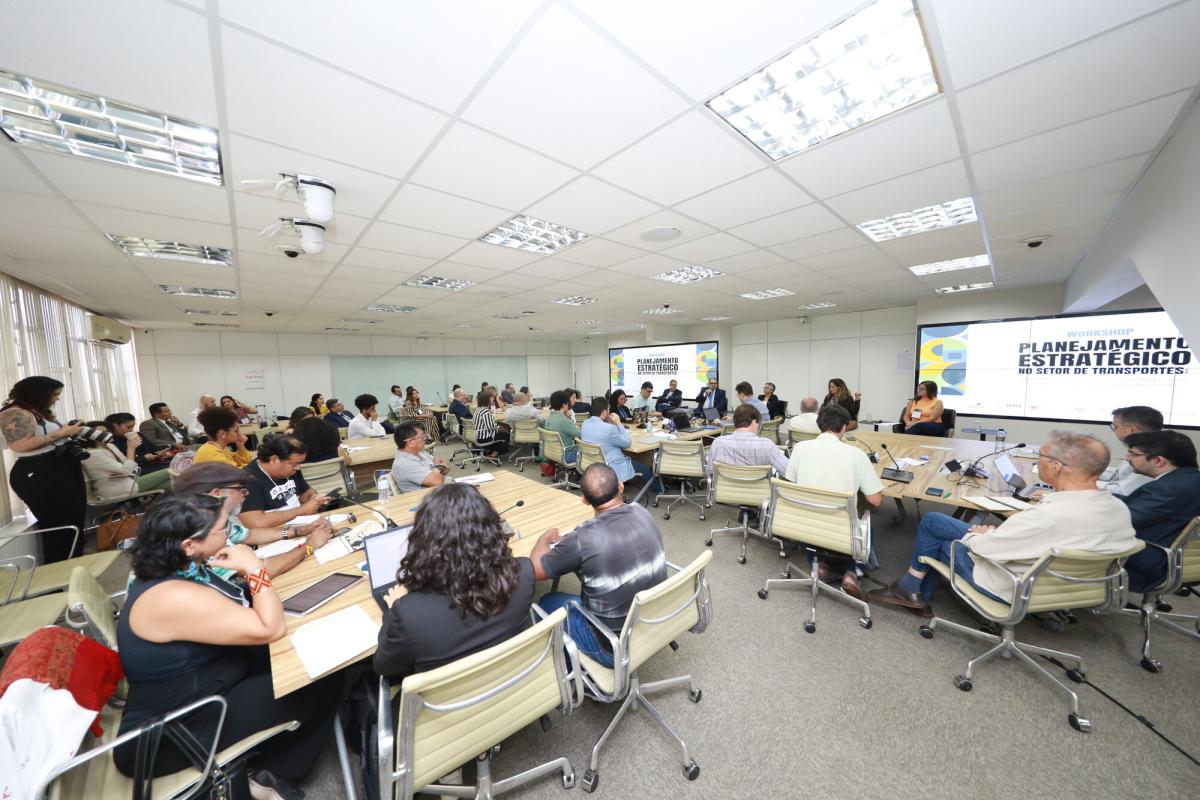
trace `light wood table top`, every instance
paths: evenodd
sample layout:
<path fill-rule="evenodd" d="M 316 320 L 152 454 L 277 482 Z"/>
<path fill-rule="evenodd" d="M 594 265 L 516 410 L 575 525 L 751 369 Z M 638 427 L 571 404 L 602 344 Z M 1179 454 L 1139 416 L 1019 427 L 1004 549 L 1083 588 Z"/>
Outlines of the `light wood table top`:
<path fill-rule="evenodd" d="M 374 622 L 381 624 L 382 612 L 371 595 L 369 578 L 359 565 L 365 561 L 365 552 L 358 551 L 322 565 L 314 559 L 307 559 L 294 569 L 274 578 L 274 589 L 283 599 L 335 572 L 362 574 L 365 579 L 307 616 L 284 615 L 289 636 L 270 644 L 273 690 L 276 699 L 313 683 L 291 645 L 290 634 L 303 625 L 354 605 L 361 607 Z M 591 509 L 582 502 L 580 497 L 510 472 L 498 471 L 494 480 L 477 485 L 480 491 L 498 511 L 503 512 L 519 500 L 524 500 L 525 506 L 501 514 L 518 535 L 509 540 L 511 549 L 515 556 L 528 556 L 542 532 L 553 526 L 566 533 L 593 516 Z M 370 507 L 381 508 L 399 525 L 410 524 L 416 516 L 414 510 L 431 488 L 395 496 L 385 504 L 367 503 Z M 331 670 L 329 674 L 374 654 L 373 649 Z M 369 516 L 365 510 L 359 508 L 356 513 L 360 520 Z"/>
<path fill-rule="evenodd" d="M 879 463 L 875 465 L 878 472 L 894 465 L 879 445 L 886 444 L 894 458 L 920 458 L 928 455 L 929 461 L 924 466 L 905 467 L 914 474 L 914 480 L 907 484 L 884 479 L 884 495 L 890 497 L 922 499 L 961 507 L 978 508 L 965 499 L 972 496 L 991 494 L 1008 494 L 1010 489 L 994 465 L 994 444 L 971 439 L 917 436 L 887 432 L 874 432 L 860 429 L 853 433 L 860 443 L 869 445 L 879 453 Z M 942 467 L 948 460 L 956 459 L 964 465 L 981 458 L 980 465 L 990 476 L 986 479 L 962 479 L 960 474 L 949 475 L 941 472 Z M 1019 456 L 1010 450 L 1008 454 L 1029 486 L 1038 481 L 1034 469 L 1037 460 Z M 936 498 L 925 493 L 930 488 L 940 488 L 946 493 Z"/>
<path fill-rule="evenodd" d="M 239 425 L 239 430 L 244 436 L 255 435 L 262 436 L 267 434 L 281 432 L 286 429 L 287 422 L 275 422 L 268 424 L 266 428 L 261 428 L 257 422 Z"/>
<path fill-rule="evenodd" d="M 356 466 L 384 461 L 390 462 L 394 460 L 397 451 L 395 443 L 391 436 L 383 437 L 366 437 L 347 439 L 340 443 L 347 448 L 365 448 L 350 451 L 351 466 Z"/>
<path fill-rule="evenodd" d="M 623 448 L 623 452 L 633 455 L 652 452 L 658 449 L 661 442 L 669 440 L 646 434 L 643 428 L 638 428 L 627 426 L 630 432 L 631 443 L 629 447 Z M 675 433 L 676 441 L 691 441 L 719 436 L 722 430 L 694 430 L 694 429 Z"/>

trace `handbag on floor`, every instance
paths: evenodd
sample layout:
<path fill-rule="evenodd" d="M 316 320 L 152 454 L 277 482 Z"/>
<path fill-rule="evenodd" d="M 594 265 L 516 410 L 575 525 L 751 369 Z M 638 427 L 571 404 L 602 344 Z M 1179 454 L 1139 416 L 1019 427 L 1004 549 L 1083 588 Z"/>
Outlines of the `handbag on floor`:
<path fill-rule="evenodd" d="M 140 521 L 140 517 L 130 514 L 123 510 L 118 510 L 111 513 L 97 528 L 97 549 L 102 551 L 113 549 L 122 541 L 136 537 Z"/>

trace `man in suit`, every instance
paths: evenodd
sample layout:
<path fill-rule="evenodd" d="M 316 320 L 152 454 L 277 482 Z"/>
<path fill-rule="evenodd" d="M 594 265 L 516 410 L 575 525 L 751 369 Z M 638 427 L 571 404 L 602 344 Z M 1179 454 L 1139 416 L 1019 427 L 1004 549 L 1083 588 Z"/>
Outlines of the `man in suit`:
<path fill-rule="evenodd" d="M 1176 431 L 1130 433 L 1123 441 L 1128 449 L 1126 460 L 1138 474 L 1151 479 L 1129 494 L 1114 496 L 1128 507 L 1137 538 L 1147 541 L 1147 547 L 1127 560 L 1125 566 L 1129 576 L 1131 591 L 1141 592 L 1161 582 L 1166 573 L 1166 555 L 1156 545 L 1167 548 L 1191 520 L 1200 514 L 1200 472 L 1197 468 L 1197 455 L 1194 443 L 1185 435 Z"/>
<path fill-rule="evenodd" d="M 500 394 L 502 401 L 507 404 L 511 404 L 515 402 L 515 389 L 514 384 L 510 382 L 511 383 L 506 383 L 504 388 Z"/>
<path fill-rule="evenodd" d="M 678 387 L 678 381 L 673 379 L 669 382 L 669 386 L 658 399 L 656 410 L 662 413 L 675 409 L 682 403 L 682 394 Z"/>
<path fill-rule="evenodd" d="M 611 413 L 608 402 L 602 398 L 594 398 L 591 405 L 590 416 L 580 427 L 582 442 L 600 445 L 604 454 L 605 462 L 615 471 L 618 478 L 622 483 L 631 479 L 636 475 L 641 476 L 645 482 L 654 480 L 655 484 L 652 488 L 657 494 L 663 491 L 661 480 L 654 477 L 652 467 L 648 464 L 634 461 L 622 451 L 631 444 L 630 433 L 615 414 Z"/>
<path fill-rule="evenodd" d="M 701 390 L 696 399 L 697 407 L 694 412 L 694 416 L 704 416 L 704 408 L 716 408 L 719 417 L 724 417 L 727 410 L 727 401 L 726 392 L 718 387 L 718 378 L 714 376 L 709 378 L 707 387 Z"/>
<path fill-rule="evenodd" d="M 335 398 L 329 398 L 326 406 L 330 409 L 323 419 L 340 428 L 348 427 L 354 416 L 345 409 L 344 403 Z"/>
<path fill-rule="evenodd" d="M 191 439 L 187 430 L 172 413 L 168 405 L 162 402 L 158 402 L 149 406 L 150 418 L 139 425 L 139 432 L 143 440 L 158 449 L 179 446 L 186 446 L 191 444 Z"/>

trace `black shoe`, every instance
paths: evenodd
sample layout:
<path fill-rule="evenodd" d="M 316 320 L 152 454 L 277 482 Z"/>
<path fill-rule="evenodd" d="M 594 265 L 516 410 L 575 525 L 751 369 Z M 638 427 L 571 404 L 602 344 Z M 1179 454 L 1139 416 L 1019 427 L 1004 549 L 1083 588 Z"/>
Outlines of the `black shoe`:
<path fill-rule="evenodd" d="M 885 589 L 872 591 L 868 594 L 869 602 L 893 605 L 897 605 L 917 611 L 924 611 L 931 607 L 917 592 L 907 592 L 900 588 L 898 584 L 894 582 Z"/>
<path fill-rule="evenodd" d="M 276 776 L 265 770 L 258 770 L 249 774 L 249 786 L 251 797 L 255 800 L 304 800 L 305 795 L 303 791 L 290 782 Z"/>

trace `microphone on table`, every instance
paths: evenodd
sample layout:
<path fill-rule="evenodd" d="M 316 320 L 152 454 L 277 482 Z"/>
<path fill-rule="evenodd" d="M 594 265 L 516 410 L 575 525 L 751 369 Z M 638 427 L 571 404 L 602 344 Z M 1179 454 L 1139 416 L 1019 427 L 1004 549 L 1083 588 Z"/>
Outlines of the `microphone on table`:
<path fill-rule="evenodd" d="M 399 525 L 382 511 L 369 507 L 364 504 L 349 498 L 341 498 L 352 504 L 365 509 L 379 516 L 385 523 L 388 527 L 392 528 L 399 527 Z"/>
<path fill-rule="evenodd" d="M 437 396 L 439 400 L 439 404 L 444 405 L 446 404 L 444 399 L 442 395 L 441 396 L 440 391 L 434 391 Z"/>
<path fill-rule="evenodd" d="M 852 442 L 860 444 L 864 446 L 870 462 L 873 463 L 878 463 L 878 456 L 877 452 L 873 450 L 869 443 L 862 442 L 851 434 L 847 433 L 843 435 L 843 439 Z"/>
<path fill-rule="evenodd" d="M 881 443 L 881 447 L 891 460 L 896 468 L 884 468 L 881 472 L 882 478 L 904 483 L 911 483 L 915 475 L 910 471 L 904 471 L 891 453 L 886 443 Z"/>
<path fill-rule="evenodd" d="M 518 500 L 511 506 L 498 513 L 499 516 L 503 517 L 503 515 L 516 508 L 524 506 L 525 502 L 524 500 Z"/>
<path fill-rule="evenodd" d="M 979 466 L 983 459 L 990 455 L 994 457 L 1009 451 L 1026 447 L 1026 443 L 1022 442 L 1012 446 L 981 456 L 973 461 L 962 473 L 965 477 L 986 479 L 989 477 L 988 473 Z M 961 465 L 953 462 L 947 462 L 946 466 L 951 472 L 956 471 L 954 466 L 961 467 Z"/>
<path fill-rule="evenodd" d="M 510 535 L 515 535 L 518 539 L 522 538 L 521 533 L 514 528 L 507 521 L 503 519 L 503 515 L 514 509 L 521 507 L 525 504 L 525 500 L 519 500 L 511 506 L 503 511 L 499 512 L 502 522 L 502 529 L 505 534 Z"/>

